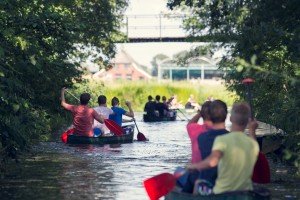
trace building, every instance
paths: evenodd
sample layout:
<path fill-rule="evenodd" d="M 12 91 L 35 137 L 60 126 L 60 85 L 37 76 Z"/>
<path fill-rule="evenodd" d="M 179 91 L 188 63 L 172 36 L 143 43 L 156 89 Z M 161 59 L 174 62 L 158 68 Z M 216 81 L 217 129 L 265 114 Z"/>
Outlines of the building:
<path fill-rule="evenodd" d="M 161 61 L 158 66 L 158 80 L 165 79 L 175 80 L 179 80 L 202 79 L 200 80 L 207 79 L 220 78 L 223 76 L 224 72 L 220 70 L 219 69 L 217 65 L 217 64 L 219 60 L 217 60 L 210 58 L 206 56 L 200 56 L 202 57 L 198 57 L 190 59 L 186 65 L 187 66 L 179 66 L 174 60 L 168 59 Z"/>
<path fill-rule="evenodd" d="M 152 76 L 142 69 L 142 67 L 136 62 L 134 60 L 128 53 L 123 50 L 120 51 L 120 52 L 116 54 L 115 58 L 111 60 L 112 68 L 108 70 L 107 71 L 103 69 L 93 75 L 94 78 L 100 78 L 106 80 L 149 80 L 153 77 Z"/>

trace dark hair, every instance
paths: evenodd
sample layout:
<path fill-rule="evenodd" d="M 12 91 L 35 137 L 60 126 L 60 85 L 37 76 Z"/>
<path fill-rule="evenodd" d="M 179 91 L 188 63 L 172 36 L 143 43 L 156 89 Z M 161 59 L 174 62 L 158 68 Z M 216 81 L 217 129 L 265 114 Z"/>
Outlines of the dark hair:
<path fill-rule="evenodd" d="M 104 104 L 108 103 L 107 102 L 107 100 L 106 96 L 102 95 L 101 94 L 98 98 L 98 103 L 99 105 Z"/>
<path fill-rule="evenodd" d="M 89 93 L 84 93 L 80 95 L 80 104 L 83 105 L 87 105 L 91 97 Z"/>
<path fill-rule="evenodd" d="M 156 95 L 155 99 L 158 101 L 160 101 L 160 95 Z"/>
<path fill-rule="evenodd" d="M 148 97 L 149 102 L 150 101 L 154 98 L 150 95 Z"/>
<path fill-rule="evenodd" d="M 163 100 L 167 100 L 165 96 L 162 96 L 162 100 L 165 101 Z"/>
<path fill-rule="evenodd" d="M 210 118 L 213 123 L 218 123 L 225 122 L 227 115 L 228 111 L 227 110 L 227 106 L 223 101 L 219 100 L 216 100 L 212 101 L 209 107 L 209 114 Z"/>
<path fill-rule="evenodd" d="M 119 104 L 119 99 L 117 97 L 113 97 L 111 101 L 112 106 L 114 106 L 118 104 Z"/>
<path fill-rule="evenodd" d="M 206 101 L 201 107 L 201 109 L 200 113 L 203 119 L 206 120 L 210 120 L 209 109 L 212 102 L 210 101 Z"/>
<path fill-rule="evenodd" d="M 249 104 L 245 103 L 235 103 L 231 111 L 231 117 L 232 123 L 234 123 L 245 128 L 247 126 L 249 119 L 251 115 L 250 107 Z"/>

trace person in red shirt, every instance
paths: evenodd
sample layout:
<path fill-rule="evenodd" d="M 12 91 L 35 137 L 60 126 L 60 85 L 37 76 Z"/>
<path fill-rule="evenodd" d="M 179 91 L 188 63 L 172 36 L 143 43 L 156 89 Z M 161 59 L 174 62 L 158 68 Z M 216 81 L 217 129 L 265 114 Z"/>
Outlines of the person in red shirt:
<path fill-rule="evenodd" d="M 74 132 L 75 135 L 91 137 L 93 137 L 94 133 L 93 132 L 93 125 L 94 119 L 100 122 L 100 123 L 104 123 L 104 117 L 99 114 L 93 109 L 88 107 L 88 103 L 90 99 L 90 94 L 88 93 L 84 93 L 80 95 L 80 105 L 73 105 L 66 103 L 65 99 L 65 95 L 66 88 L 62 88 L 61 93 L 61 105 L 67 110 L 71 111 L 73 116 L 73 123 L 75 131 Z"/>
<path fill-rule="evenodd" d="M 202 105 L 201 110 L 198 110 L 196 115 L 189 121 L 186 128 L 191 141 L 191 149 L 192 151 L 191 158 L 192 156 L 191 163 L 196 163 L 202 161 L 200 149 L 198 143 L 198 136 L 204 133 L 211 128 L 212 124 L 209 113 L 209 108 L 211 104 L 211 101 L 207 101 Z M 188 179 L 197 179 L 198 175 L 198 173 L 188 172 L 190 173 L 185 173 L 185 175 L 178 179 L 177 183 L 180 187 L 184 187 L 187 183 Z M 198 122 L 201 117 L 203 118 L 203 123 L 199 124 Z M 180 170 L 180 168 L 177 169 Z"/>
<path fill-rule="evenodd" d="M 195 163 L 201 161 L 201 155 L 200 150 L 198 144 L 198 136 L 206 131 L 211 128 L 212 124 L 212 122 L 209 115 L 209 107 L 211 103 L 210 101 L 207 101 L 202 105 L 201 110 L 198 110 L 196 115 L 189 121 L 186 128 L 191 141 L 192 154 L 192 158 L 191 163 Z M 203 122 L 204 123 L 200 124 L 198 122 L 201 117 L 203 118 Z"/>

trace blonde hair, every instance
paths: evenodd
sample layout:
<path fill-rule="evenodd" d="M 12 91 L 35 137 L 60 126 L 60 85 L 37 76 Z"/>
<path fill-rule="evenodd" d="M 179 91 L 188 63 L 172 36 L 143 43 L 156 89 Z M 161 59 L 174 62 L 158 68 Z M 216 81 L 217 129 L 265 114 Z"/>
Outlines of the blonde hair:
<path fill-rule="evenodd" d="M 234 123 L 240 126 L 242 126 L 246 127 L 248 123 L 249 119 L 251 115 L 251 112 L 249 104 L 244 102 L 240 102 L 242 103 L 235 103 L 233 106 L 231 113 L 231 117 L 232 123 Z"/>

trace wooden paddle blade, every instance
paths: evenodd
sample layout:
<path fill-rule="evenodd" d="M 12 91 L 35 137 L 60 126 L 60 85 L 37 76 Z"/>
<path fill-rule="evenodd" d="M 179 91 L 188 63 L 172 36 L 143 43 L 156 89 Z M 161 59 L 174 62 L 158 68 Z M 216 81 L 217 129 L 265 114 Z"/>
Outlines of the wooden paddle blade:
<path fill-rule="evenodd" d="M 124 130 L 123 130 L 121 126 L 120 126 L 114 121 L 109 119 L 105 119 L 104 122 L 108 129 L 113 133 L 118 136 L 124 135 L 123 134 Z"/>
<path fill-rule="evenodd" d="M 157 175 L 144 181 L 144 186 L 147 192 L 150 199 L 153 200 L 157 200 L 161 197 L 167 194 L 174 188 L 176 183 L 176 179 L 173 174 L 167 173 L 163 173 L 158 175 Z"/>
<path fill-rule="evenodd" d="M 61 140 L 63 143 L 67 143 L 68 136 L 74 133 L 74 128 L 72 129 L 70 129 L 64 132 L 61 136 Z"/>
<path fill-rule="evenodd" d="M 256 183 L 265 184 L 270 183 L 270 171 L 269 164 L 267 159 L 263 153 L 259 152 L 258 158 L 256 164 L 255 164 L 252 177 L 252 181 Z"/>
<path fill-rule="evenodd" d="M 138 132 L 137 136 L 137 140 L 140 141 L 146 141 L 147 139 L 144 135 L 143 133 L 139 132 Z"/>

